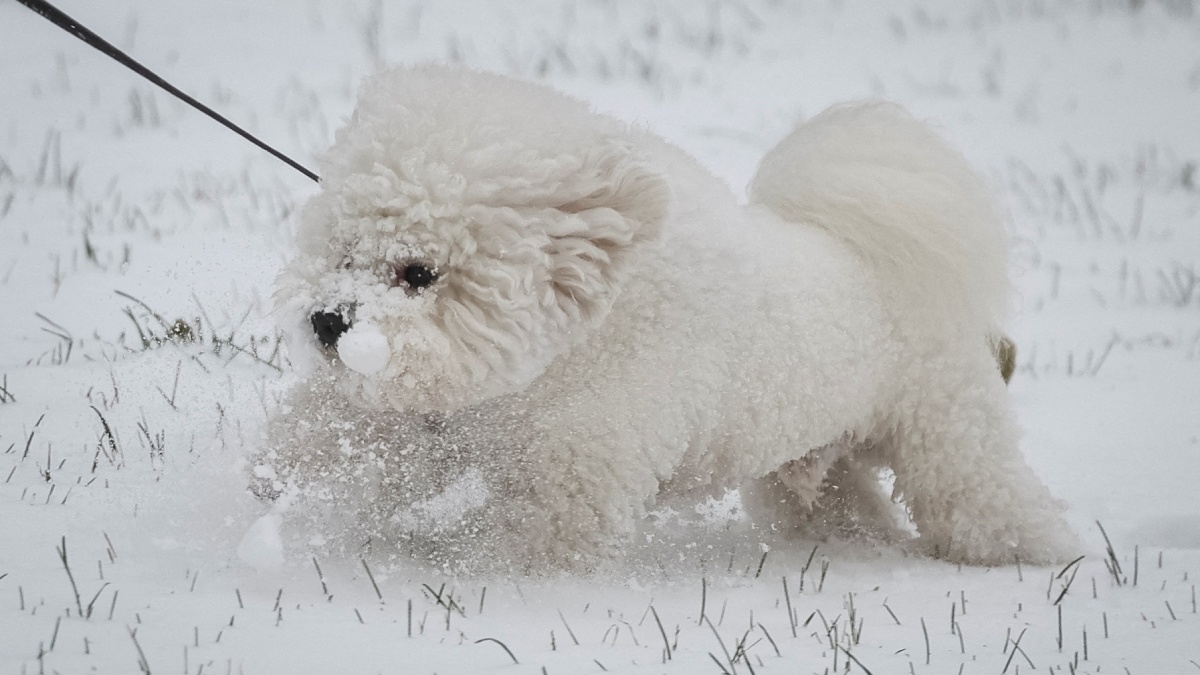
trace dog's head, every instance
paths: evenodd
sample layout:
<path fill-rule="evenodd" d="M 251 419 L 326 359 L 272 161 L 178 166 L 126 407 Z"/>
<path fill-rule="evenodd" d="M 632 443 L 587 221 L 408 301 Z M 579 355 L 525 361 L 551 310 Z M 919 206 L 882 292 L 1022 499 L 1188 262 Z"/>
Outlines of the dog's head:
<path fill-rule="evenodd" d="M 491 75 L 440 66 L 386 71 L 365 83 L 355 112 L 324 161 L 322 189 L 302 210 L 297 253 L 280 278 L 276 299 L 292 326 L 292 351 L 321 357 L 341 383 L 366 398 L 400 409 L 448 411 L 527 387 L 552 361 L 602 322 L 621 290 L 640 245 L 658 237 L 670 198 L 665 180 L 640 160 L 629 141 L 636 135 L 616 121 L 590 112 L 584 104 L 543 87 Z"/>

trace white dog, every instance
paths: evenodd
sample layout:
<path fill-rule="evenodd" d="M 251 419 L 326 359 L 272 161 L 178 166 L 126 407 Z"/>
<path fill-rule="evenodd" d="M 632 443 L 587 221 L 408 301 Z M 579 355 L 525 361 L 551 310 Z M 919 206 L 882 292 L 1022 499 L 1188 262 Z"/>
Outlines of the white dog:
<path fill-rule="evenodd" d="M 260 493 L 310 501 L 355 534 L 390 540 L 455 559 L 480 551 L 528 566 L 585 567 L 620 550 L 658 495 L 741 487 L 744 501 L 764 524 L 796 524 L 809 517 L 835 464 L 836 487 L 855 497 L 885 465 L 927 551 L 952 561 L 980 564 L 1061 561 L 1077 546 L 1056 502 L 1023 461 L 1006 391 L 990 347 L 1008 303 L 1004 234 L 982 181 L 935 134 L 894 105 L 875 103 L 832 108 L 799 127 L 765 157 L 751 187 L 748 207 L 683 151 L 543 86 L 456 68 L 425 66 L 384 71 L 365 83 L 355 112 L 323 163 L 322 191 L 303 208 L 298 253 L 281 278 L 278 299 L 294 330 L 293 360 L 309 355 L 309 374 L 273 427 L 271 446 L 257 468 Z"/>

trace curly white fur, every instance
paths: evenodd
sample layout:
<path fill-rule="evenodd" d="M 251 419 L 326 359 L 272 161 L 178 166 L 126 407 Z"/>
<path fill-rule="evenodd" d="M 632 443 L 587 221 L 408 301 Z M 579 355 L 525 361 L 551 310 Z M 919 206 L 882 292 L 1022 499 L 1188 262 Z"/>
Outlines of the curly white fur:
<path fill-rule="evenodd" d="M 293 352 L 306 352 L 316 367 L 276 424 L 266 461 L 279 468 L 266 492 L 297 492 L 379 518 L 370 534 L 459 552 L 482 543 L 526 565 L 577 566 L 618 551 L 657 494 L 740 486 L 758 518 L 785 524 L 805 517 L 830 466 L 849 494 L 863 494 L 864 473 L 887 465 L 928 551 L 951 560 L 983 564 L 1061 560 L 1076 546 L 1055 501 L 1022 461 L 1005 388 L 988 347 L 1007 303 L 1003 234 L 986 191 L 958 154 L 897 106 L 871 103 L 833 108 L 800 127 L 765 157 L 746 207 L 689 156 L 649 133 L 593 113 L 585 105 L 541 86 L 457 68 L 428 66 L 384 71 L 365 83 L 356 111 L 324 162 L 322 191 L 304 208 L 298 254 L 280 281 L 278 299 L 294 328 Z M 313 338 L 308 318 L 315 312 L 333 312 L 385 335 L 391 358 L 373 375 L 348 370 Z M 489 496 L 420 531 L 414 513 L 460 488 L 469 475 L 473 494 Z M 414 263 L 435 271 L 435 282 L 417 290 L 406 284 L 401 270 Z"/>

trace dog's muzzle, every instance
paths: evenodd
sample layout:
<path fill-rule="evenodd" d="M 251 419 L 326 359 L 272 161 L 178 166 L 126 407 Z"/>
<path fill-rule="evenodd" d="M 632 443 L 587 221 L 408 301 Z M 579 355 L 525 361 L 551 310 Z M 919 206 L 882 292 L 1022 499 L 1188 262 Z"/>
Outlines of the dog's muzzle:
<path fill-rule="evenodd" d="M 335 348 L 339 338 L 351 328 L 341 313 L 332 312 L 316 312 L 311 317 L 311 321 L 316 337 L 322 345 L 328 348 Z"/>

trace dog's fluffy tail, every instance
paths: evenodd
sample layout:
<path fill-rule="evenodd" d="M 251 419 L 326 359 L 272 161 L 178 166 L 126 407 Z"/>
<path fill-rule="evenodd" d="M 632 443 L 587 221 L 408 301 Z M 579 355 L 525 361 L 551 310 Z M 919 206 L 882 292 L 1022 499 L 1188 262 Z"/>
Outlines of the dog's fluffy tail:
<path fill-rule="evenodd" d="M 985 184 L 959 153 L 896 104 L 863 103 L 833 107 L 800 126 L 765 156 L 749 190 L 751 201 L 767 207 L 786 220 L 817 225 L 844 241 L 874 269 L 891 310 L 898 315 L 899 323 L 923 332 L 953 327 L 987 333 L 1002 325 L 1008 302 L 1005 237 L 1000 218 Z"/>

